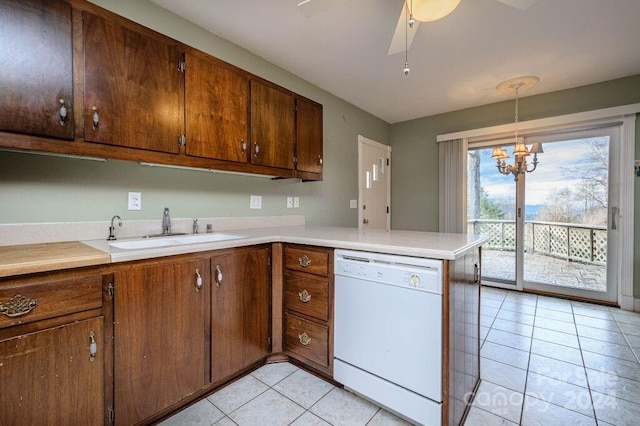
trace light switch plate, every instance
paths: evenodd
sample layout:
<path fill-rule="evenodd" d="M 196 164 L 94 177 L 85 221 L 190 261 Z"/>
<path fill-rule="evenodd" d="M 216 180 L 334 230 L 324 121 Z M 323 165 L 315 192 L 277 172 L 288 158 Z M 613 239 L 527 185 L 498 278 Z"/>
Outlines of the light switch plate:
<path fill-rule="evenodd" d="M 129 192 L 128 195 L 128 210 L 141 210 L 141 193 L 139 192 Z"/>
<path fill-rule="evenodd" d="M 358 201 L 354 199 L 350 200 L 350 208 L 352 209 L 356 209 L 358 204 Z"/>
<path fill-rule="evenodd" d="M 250 197 L 250 209 L 262 209 L 262 196 L 252 195 Z"/>
<path fill-rule="evenodd" d="M 293 202 L 293 207 L 295 208 L 299 208 L 300 206 L 300 198 L 298 197 L 294 197 Z"/>
<path fill-rule="evenodd" d="M 289 209 L 293 208 L 293 197 L 287 197 L 286 202 L 286 207 Z"/>

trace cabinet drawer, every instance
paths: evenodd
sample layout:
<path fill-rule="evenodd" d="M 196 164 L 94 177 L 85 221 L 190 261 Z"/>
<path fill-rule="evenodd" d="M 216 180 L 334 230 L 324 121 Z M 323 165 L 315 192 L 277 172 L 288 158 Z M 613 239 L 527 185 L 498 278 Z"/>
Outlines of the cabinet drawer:
<path fill-rule="evenodd" d="M 300 246 L 287 246 L 285 249 L 285 266 L 287 269 L 299 271 L 327 277 L 328 275 L 328 269 L 330 250 L 317 248 L 311 248 Z"/>
<path fill-rule="evenodd" d="M 102 307 L 102 275 L 90 275 L 88 276 L 68 277 L 57 279 L 49 279 L 43 278 L 38 280 L 28 279 L 12 280 L 0 284 L 0 328 L 4 328 L 83 311 Z"/>
<path fill-rule="evenodd" d="M 323 366 L 329 366 L 328 342 L 329 332 L 328 327 L 311 322 L 291 314 L 286 313 L 285 316 L 285 351 L 297 354 Z"/>
<path fill-rule="evenodd" d="M 285 275 L 285 308 L 291 310 L 316 318 L 322 321 L 327 321 L 329 317 L 328 282 L 326 281 L 310 279 L 291 275 Z"/>

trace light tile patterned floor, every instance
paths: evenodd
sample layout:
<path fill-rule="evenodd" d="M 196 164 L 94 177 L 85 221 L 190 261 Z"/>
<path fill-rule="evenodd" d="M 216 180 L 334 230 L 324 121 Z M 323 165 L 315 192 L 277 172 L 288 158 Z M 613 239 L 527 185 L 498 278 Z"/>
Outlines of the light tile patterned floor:
<path fill-rule="evenodd" d="M 486 426 L 499 425 L 640 425 L 640 314 L 585 303 L 483 287 L 481 302 L 481 365 L 482 383 L 465 424 Z M 216 425 L 220 426 L 315 425 L 356 426 L 403 425 L 407 423 L 359 397 L 338 388 L 288 363 L 278 363 L 264 366 L 168 419 L 161 425 Z"/>

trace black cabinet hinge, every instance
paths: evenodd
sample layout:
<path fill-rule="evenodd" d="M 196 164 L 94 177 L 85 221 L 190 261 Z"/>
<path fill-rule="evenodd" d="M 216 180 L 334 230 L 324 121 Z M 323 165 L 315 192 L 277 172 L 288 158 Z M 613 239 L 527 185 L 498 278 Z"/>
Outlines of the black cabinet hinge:
<path fill-rule="evenodd" d="M 386 165 L 389 166 L 390 164 L 390 160 L 388 157 L 386 160 Z"/>
<path fill-rule="evenodd" d="M 271 259 L 269 256 L 267 259 L 267 265 L 270 266 L 271 266 Z"/>
<path fill-rule="evenodd" d="M 387 206 L 386 209 L 386 213 L 389 214 L 390 208 L 389 210 L 389 206 Z"/>
<path fill-rule="evenodd" d="M 178 65 L 177 67 L 179 72 L 184 73 L 185 73 L 186 65 L 186 64 L 184 60 L 180 60 L 178 61 Z"/>
<path fill-rule="evenodd" d="M 113 300 L 115 295 L 115 287 L 113 283 L 109 283 L 108 288 L 108 296 L 110 300 Z"/>
<path fill-rule="evenodd" d="M 108 421 L 110 424 L 114 424 L 115 422 L 115 412 L 113 408 L 109 408 L 108 411 Z"/>

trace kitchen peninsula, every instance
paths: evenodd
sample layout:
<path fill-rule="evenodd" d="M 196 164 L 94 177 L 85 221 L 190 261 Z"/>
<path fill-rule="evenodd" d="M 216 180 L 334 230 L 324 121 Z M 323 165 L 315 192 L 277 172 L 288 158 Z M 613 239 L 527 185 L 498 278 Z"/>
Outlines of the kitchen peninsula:
<path fill-rule="evenodd" d="M 178 244 L 130 249 L 116 248 L 104 240 L 0 246 L 0 329 L 0 378 L 12 391 L 0 398 L 1 411 L 12 414 L 22 422 L 38 422 L 53 411 L 59 412 L 57 423 L 72 423 L 79 418 L 90 419 L 92 424 L 147 424 L 163 418 L 267 362 L 288 359 L 329 380 L 333 380 L 333 249 L 341 249 L 443 260 L 442 343 L 442 424 L 459 424 L 466 414 L 467 404 L 479 382 L 479 302 L 480 246 L 486 241 L 482 236 L 402 231 L 363 231 L 351 228 L 278 225 L 259 228 L 223 229 L 235 238 L 214 242 Z M 132 238 L 118 238 L 119 242 L 140 241 Z M 149 396 L 148 386 L 159 389 Z M 296 327 L 308 327 L 300 333 Z"/>

